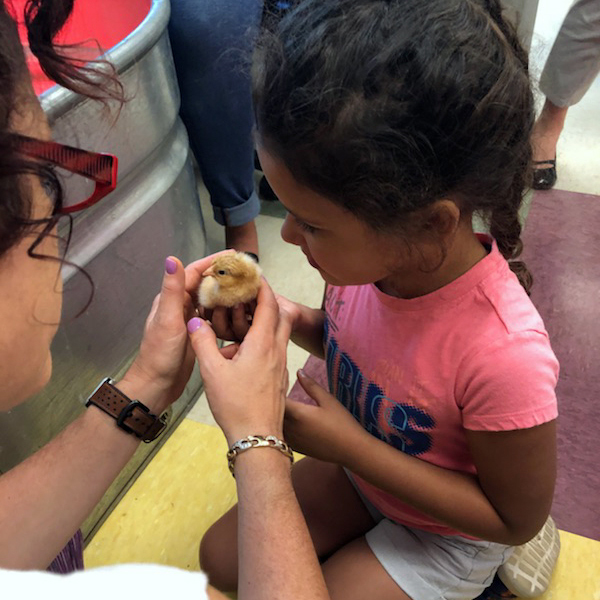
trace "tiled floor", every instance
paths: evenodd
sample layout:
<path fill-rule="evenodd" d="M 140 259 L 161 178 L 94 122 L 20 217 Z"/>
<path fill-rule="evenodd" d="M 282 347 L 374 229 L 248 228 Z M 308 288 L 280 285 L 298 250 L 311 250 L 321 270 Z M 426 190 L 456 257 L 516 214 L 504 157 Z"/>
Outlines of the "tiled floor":
<path fill-rule="evenodd" d="M 197 547 L 199 539 L 208 526 L 235 501 L 234 485 L 225 465 L 225 443 L 220 431 L 215 428 L 205 398 L 201 397 L 187 417 L 136 482 L 86 549 L 86 564 L 92 566 L 128 561 L 155 562 L 194 569 L 198 568 Z M 600 195 L 600 79 L 582 101 L 570 110 L 558 150 L 559 189 Z M 320 306 L 324 285 L 317 272 L 310 267 L 299 250 L 284 243 L 279 235 L 283 214 L 279 205 L 266 202 L 257 221 L 261 248 L 261 261 L 266 277 L 277 292 L 309 305 Z M 543 598 L 547 600 L 600 600 L 600 543 L 562 532 L 563 549 L 552 587 Z M 570 4 L 570 0 L 540 0 L 532 51 L 532 72 L 539 75 L 553 39 Z M 209 237 L 215 250 L 223 246 L 223 232 L 213 221 L 205 189 L 202 199 Z M 289 367 L 291 375 L 306 361 L 306 353 L 291 345 L 289 352 Z"/>
<path fill-rule="evenodd" d="M 90 543 L 85 552 L 86 567 L 91 567 L 128 562 L 150 562 L 198 570 L 198 542 L 208 527 L 235 502 L 235 488 L 233 479 L 228 472 L 225 459 L 226 446 L 224 438 L 217 428 L 197 423 L 187 419 L 179 427 L 135 483 Z M 600 543 L 578 536 L 562 532 L 562 550 L 551 588 L 540 600 L 599 600 Z"/>

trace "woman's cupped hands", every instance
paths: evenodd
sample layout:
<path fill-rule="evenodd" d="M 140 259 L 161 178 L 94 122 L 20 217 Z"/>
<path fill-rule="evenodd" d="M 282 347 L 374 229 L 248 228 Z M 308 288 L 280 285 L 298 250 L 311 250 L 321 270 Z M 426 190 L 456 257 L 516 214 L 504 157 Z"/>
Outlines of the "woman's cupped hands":
<path fill-rule="evenodd" d="M 187 324 L 192 347 L 197 358 L 207 397 L 213 415 L 230 444 L 249 435 L 273 435 L 283 438 L 283 420 L 288 383 L 286 356 L 292 325 L 292 316 L 285 309 L 281 309 L 271 288 L 263 277 L 253 311 L 251 326 L 247 324 L 245 315 L 239 315 L 239 326 L 230 325 L 237 315 L 233 315 L 228 323 L 216 312 L 212 314 L 212 323 L 200 317 L 194 317 Z M 186 288 L 192 292 L 198 288 L 202 273 L 207 267 L 202 259 L 186 267 Z M 219 349 L 216 337 L 226 340 L 233 327 L 236 331 L 234 339 L 240 340 Z"/>

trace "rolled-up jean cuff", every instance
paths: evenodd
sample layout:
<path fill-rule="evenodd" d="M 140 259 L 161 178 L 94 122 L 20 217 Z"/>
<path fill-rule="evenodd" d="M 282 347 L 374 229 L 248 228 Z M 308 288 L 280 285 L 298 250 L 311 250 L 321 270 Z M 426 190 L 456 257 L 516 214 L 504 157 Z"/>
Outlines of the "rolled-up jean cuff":
<path fill-rule="evenodd" d="M 213 205 L 213 212 L 215 221 L 219 224 L 225 226 L 241 226 L 255 219 L 258 215 L 260 211 L 260 201 L 256 192 L 253 192 L 249 199 L 242 204 L 232 207 L 223 207 Z"/>

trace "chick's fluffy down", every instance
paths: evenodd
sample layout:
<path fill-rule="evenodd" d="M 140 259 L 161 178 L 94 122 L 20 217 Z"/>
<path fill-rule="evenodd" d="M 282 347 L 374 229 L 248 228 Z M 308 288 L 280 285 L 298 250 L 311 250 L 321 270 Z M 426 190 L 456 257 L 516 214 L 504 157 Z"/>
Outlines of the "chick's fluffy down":
<path fill-rule="evenodd" d="M 240 252 L 216 257 L 208 270 L 204 272 L 198 295 L 200 303 L 204 308 L 213 308 L 217 306 L 231 307 L 239 303 L 246 303 L 256 298 L 260 284 L 261 270 L 257 263 L 249 256 Z"/>

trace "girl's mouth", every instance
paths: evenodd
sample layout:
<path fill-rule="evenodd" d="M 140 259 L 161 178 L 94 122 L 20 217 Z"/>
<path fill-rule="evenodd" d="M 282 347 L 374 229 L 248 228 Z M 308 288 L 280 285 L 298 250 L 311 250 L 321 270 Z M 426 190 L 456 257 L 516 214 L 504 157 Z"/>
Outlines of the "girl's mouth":
<path fill-rule="evenodd" d="M 312 258 L 307 252 L 303 251 L 307 260 L 312 267 L 318 270 L 320 270 L 320 268 L 319 266 Z"/>

